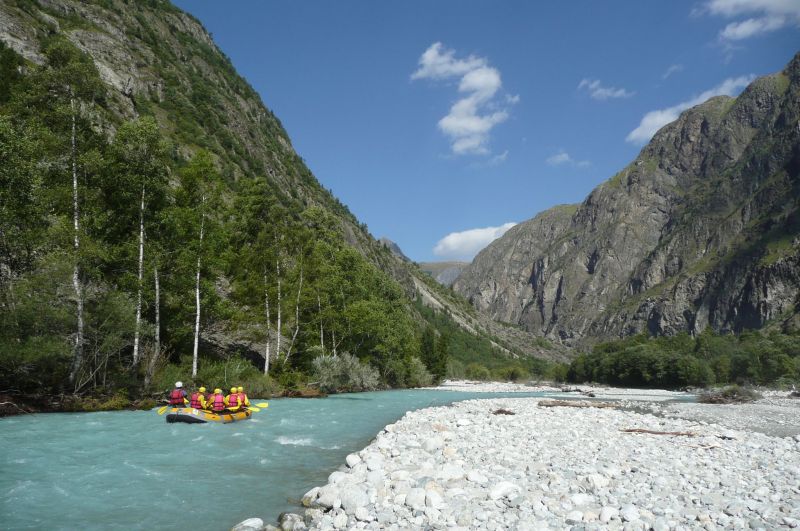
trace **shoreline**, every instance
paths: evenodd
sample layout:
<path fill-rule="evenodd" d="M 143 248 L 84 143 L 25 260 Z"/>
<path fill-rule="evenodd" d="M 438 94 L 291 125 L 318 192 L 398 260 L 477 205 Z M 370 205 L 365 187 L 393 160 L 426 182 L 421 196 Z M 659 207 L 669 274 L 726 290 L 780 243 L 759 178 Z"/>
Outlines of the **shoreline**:
<path fill-rule="evenodd" d="M 520 397 L 475 399 L 406 413 L 400 420 L 385 427 L 367 447 L 346 457 L 346 463 L 330 475 L 327 482 L 303 495 L 304 515 L 284 513 L 277 528 L 252 518 L 233 527 L 238 531 L 269 529 L 560 529 L 577 525 L 589 529 L 688 529 L 800 527 L 800 400 L 785 399 L 774 393 L 755 403 L 729 406 L 676 401 L 688 393 L 581 386 L 580 391 L 594 394 L 597 400 L 616 400 L 613 408 L 542 407 L 543 398 Z M 499 392 L 493 384 L 449 382 L 439 390 L 454 390 L 466 384 L 472 392 Z M 512 384 L 517 392 L 555 392 L 561 389 Z M 680 434 L 627 433 L 628 428 Z M 772 434 L 761 433 L 772 418 L 776 420 Z M 494 414 L 502 408 L 514 414 Z"/>

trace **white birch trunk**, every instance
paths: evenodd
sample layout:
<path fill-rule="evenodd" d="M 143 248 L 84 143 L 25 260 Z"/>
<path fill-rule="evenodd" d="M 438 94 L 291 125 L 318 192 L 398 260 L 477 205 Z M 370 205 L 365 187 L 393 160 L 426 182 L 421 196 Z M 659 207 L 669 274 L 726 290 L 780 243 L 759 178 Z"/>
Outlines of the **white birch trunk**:
<path fill-rule="evenodd" d="M 155 303 L 155 346 L 156 358 L 160 353 L 160 284 L 158 271 L 158 267 L 154 265 Z"/>
<path fill-rule="evenodd" d="M 292 353 L 294 344 L 299 331 L 299 309 L 300 297 L 302 288 L 303 280 L 303 271 L 302 266 L 300 270 L 300 275 L 297 294 L 296 298 L 295 327 L 290 344 L 284 359 L 283 364 L 285 365 L 288 361 Z"/>
<path fill-rule="evenodd" d="M 155 320 L 154 343 L 154 347 L 152 355 L 149 361 L 145 376 L 145 386 L 149 385 L 155 370 L 155 368 L 161 353 L 160 344 L 160 284 L 158 270 L 157 266 L 154 266 L 154 271 L 155 303 Z"/>
<path fill-rule="evenodd" d="M 323 356 L 325 352 L 324 345 L 324 333 L 322 316 L 321 303 L 320 297 L 318 292 L 317 296 L 318 302 L 318 312 L 320 323 L 320 344 Z"/>
<path fill-rule="evenodd" d="M 277 280 L 277 336 L 276 359 L 280 359 L 281 351 L 282 329 L 282 310 L 281 312 L 282 304 L 281 281 L 280 260 L 279 258 L 276 262 Z"/>
<path fill-rule="evenodd" d="M 137 302 L 133 356 L 133 366 L 137 365 L 139 360 L 140 338 L 141 319 L 142 297 L 143 275 L 144 228 L 145 187 L 143 183 L 140 206 L 140 220 L 139 243 L 138 276 Z"/>
<path fill-rule="evenodd" d="M 196 276 L 196 288 L 195 292 L 196 304 L 196 311 L 195 328 L 193 354 L 192 373 L 192 378 L 196 377 L 197 373 L 198 357 L 201 307 L 200 292 L 200 280 L 201 264 L 202 246 L 204 234 L 204 227 L 205 213 L 204 209 L 205 201 L 205 194 L 202 197 L 200 234 L 199 244 L 200 243 L 198 252 Z"/>
<path fill-rule="evenodd" d="M 70 382 L 74 382 L 81 367 L 83 359 L 84 328 L 83 305 L 83 292 L 80 280 L 79 259 L 79 203 L 78 188 L 77 165 L 75 100 L 71 97 L 71 147 L 73 190 L 73 209 L 74 243 L 75 262 L 72 279 L 77 301 L 77 329 L 75 341 L 73 362 L 69 377 Z"/>
<path fill-rule="evenodd" d="M 338 357 L 337 356 L 337 347 L 335 335 L 335 330 L 331 329 L 332 341 L 332 353 L 334 358 Z"/>
<path fill-rule="evenodd" d="M 269 297 L 267 289 L 267 276 L 265 272 L 264 277 L 264 282 L 265 290 L 264 288 L 265 300 L 266 322 L 267 335 L 265 351 L 265 357 L 264 374 L 267 375 L 269 371 L 270 353 L 270 333 L 271 325 L 270 314 Z"/>

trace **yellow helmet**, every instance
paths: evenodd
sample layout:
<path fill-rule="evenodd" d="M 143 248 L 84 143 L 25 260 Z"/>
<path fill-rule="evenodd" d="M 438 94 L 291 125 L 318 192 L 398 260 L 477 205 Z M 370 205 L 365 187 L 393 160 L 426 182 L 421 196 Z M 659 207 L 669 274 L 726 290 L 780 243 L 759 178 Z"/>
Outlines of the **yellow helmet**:
<path fill-rule="evenodd" d="M 239 391 L 237 392 L 241 392 L 239 393 L 243 392 L 243 388 L 242 386 L 238 386 L 237 390 Z"/>
<path fill-rule="evenodd" d="M 220 394 L 222 392 L 220 388 L 215 388 L 214 393 L 216 394 Z"/>
<path fill-rule="evenodd" d="M 206 392 L 206 388 L 201 386 L 199 389 L 199 392 L 204 393 L 202 392 Z"/>
<path fill-rule="evenodd" d="M 237 392 L 237 388 L 236 387 L 232 387 L 231 389 L 231 393 L 235 393 Z"/>

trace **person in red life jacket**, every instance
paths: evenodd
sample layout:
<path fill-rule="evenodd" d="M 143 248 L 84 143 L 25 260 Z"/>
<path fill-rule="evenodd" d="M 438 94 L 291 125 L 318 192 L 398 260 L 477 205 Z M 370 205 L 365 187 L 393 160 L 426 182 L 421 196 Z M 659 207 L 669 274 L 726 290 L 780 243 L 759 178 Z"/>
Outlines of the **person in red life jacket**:
<path fill-rule="evenodd" d="M 198 409 L 206 409 L 207 405 L 206 400 L 206 387 L 200 387 L 197 391 L 191 394 L 189 404 L 191 408 Z"/>
<path fill-rule="evenodd" d="M 241 405 L 242 405 L 237 391 L 237 387 L 232 387 L 229 395 L 225 398 L 225 402 L 229 410 L 234 411 L 238 411 Z"/>
<path fill-rule="evenodd" d="M 226 402 L 225 397 L 221 390 L 222 389 L 217 388 L 214 390 L 214 394 L 209 397 L 206 403 L 207 408 L 216 413 L 223 413 L 226 407 Z"/>
<path fill-rule="evenodd" d="M 244 407 L 248 407 L 250 406 L 250 402 L 246 394 L 245 394 L 242 386 L 238 386 L 237 391 L 238 396 L 239 394 L 239 400 L 240 404 Z"/>
<path fill-rule="evenodd" d="M 186 391 L 183 389 L 183 385 L 181 381 L 175 382 L 175 388 L 170 392 L 169 399 L 169 404 L 175 407 L 182 407 L 188 403 Z"/>

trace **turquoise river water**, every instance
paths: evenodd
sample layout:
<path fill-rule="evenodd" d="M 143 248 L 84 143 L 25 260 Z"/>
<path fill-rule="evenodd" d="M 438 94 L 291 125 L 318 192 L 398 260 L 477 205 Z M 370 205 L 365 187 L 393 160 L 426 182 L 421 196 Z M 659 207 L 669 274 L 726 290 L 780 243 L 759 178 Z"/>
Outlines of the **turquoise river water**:
<path fill-rule="evenodd" d="M 298 510 L 297 500 L 313 486 L 325 484 L 328 475 L 342 464 L 346 455 L 365 447 L 384 426 L 398 420 L 406 411 L 473 398 L 539 396 L 543 393 L 468 393 L 425 389 L 336 395 L 323 399 L 278 399 L 247 421 L 231 424 L 167 424 L 155 411 L 41 414 L 0 419 L 0 529 L 134 530 L 147 529 L 226 530 L 247 517 L 258 517 L 273 523 L 281 511 Z"/>

